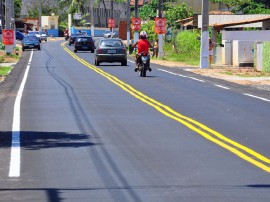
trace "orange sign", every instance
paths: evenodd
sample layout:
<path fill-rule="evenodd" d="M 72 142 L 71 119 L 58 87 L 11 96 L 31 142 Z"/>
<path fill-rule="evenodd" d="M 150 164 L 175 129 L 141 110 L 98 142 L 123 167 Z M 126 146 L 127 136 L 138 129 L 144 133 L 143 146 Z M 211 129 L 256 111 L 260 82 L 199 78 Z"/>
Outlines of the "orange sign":
<path fill-rule="evenodd" d="M 132 18 L 132 29 L 136 31 L 141 29 L 141 18 Z"/>
<path fill-rule="evenodd" d="M 2 32 L 2 40 L 4 45 L 13 45 L 14 43 L 14 30 L 8 30 L 4 29 Z"/>
<path fill-rule="evenodd" d="M 155 33 L 158 34 L 165 34 L 166 32 L 166 18 L 155 18 Z"/>
<path fill-rule="evenodd" d="M 115 23 L 114 18 L 108 18 L 108 28 L 114 28 L 115 27 Z"/>

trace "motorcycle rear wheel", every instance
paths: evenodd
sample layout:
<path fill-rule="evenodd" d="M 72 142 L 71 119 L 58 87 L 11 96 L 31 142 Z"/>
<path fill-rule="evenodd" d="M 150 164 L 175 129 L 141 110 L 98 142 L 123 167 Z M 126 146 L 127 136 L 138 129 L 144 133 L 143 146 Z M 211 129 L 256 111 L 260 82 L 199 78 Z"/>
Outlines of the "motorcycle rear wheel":
<path fill-rule="evenodd" d="M 145 64 L 143 64 L 140 71 L 140 76 L 142 77 L 146 77 L 147 65 Z"/>

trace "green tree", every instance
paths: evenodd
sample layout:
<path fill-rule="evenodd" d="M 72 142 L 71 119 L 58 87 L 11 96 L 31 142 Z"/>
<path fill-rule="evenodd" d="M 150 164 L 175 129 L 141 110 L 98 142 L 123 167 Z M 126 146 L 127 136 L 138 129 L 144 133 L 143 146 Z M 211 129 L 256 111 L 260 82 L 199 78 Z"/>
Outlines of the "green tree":
<path fill-rule="evenodd" d="M 140 8 L 139 9 L 139 17 L 143 19 L 143 20 L 147 20 L 151 19 L 153 20 L 157 15 L 157 11 L 159 7 L 159 3 L 158 0 L 153 0 L 151 1 L 150 1 Z M 164 10 L 166 14 L 166 12 L 171 6 L 172 2 L 174 2 L 177 0 L 164 0 L 163 6 L 163 10 Z"/>
<path fill-rule="evenodd" d="M 193 15 L 195 13 L 189 10 L 188 10 L 185 3 L 184 3 L 180 5 L 171 5 L 169 9 L 165 12 L 165 16 L 167 21 L 167 25 L 170 27 L 176 27 L 177 25 L 175 21 L 189 17 Z"/>
<path fill-rule="evenodd" d="M 14 3 L 14 9 L 15 15 L 15 19 L 20 18 L 21 11 L 22 1 L 23 0 L 15 0 Z"/>
<path fill-rule="evenodd" d="M 253 2 L 252 0 L 252 2 L 244 4 L 240 6 L 239 7 L 237 11 L 240 11 L 244 14 L 270 14 L 270 9 L 267 9 L 265 5 L 261 3 Z"/>
<path fill-rule="evenodd" d="M 253 0 L 210 0 L 211 3 L 221 3 L 225 5 L 228 9 L 229 10 L 233 8 L 236 9 L 240 6 L 246 3 L 248 3 L 252 1 Z"/>
<path fill-rule="evenodd" d="M 148 40 L 152 42 L 157 40 L 157 34 L 155 32 L 155 27 L 154 23 L 155 24 L 153 20 L 150 20 L 146 22 L 147 23 L 142 24 L 141 29 L 141 31 L 146 31 L 148 36 Z"/>

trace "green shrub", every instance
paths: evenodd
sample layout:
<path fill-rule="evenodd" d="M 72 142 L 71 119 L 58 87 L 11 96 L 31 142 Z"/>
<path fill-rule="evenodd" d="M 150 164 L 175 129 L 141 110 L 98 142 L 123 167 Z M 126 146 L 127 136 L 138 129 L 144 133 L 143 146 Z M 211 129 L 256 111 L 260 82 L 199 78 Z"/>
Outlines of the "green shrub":
<path fill-rule="evenodd" d="M 0 56 L 0 63 L 4 62 L 5 59 L 4 56 Z"/>
<path fill-rule="evenodd" d="M 270 56 L 269 58 L 270 54 L 270 44 L 269 42 L 265 42 L 264 44 L 263 51 L 263 66 L 262 71 L 265 72 L 270 72 Z"/>
<path fill-rule="evenodd" d="M 185 54 L 187 55 L 194 56 L 198 57 L 200 54 L 200 41 L 197 39 L 198 33 L 199 35 L 198 31 L 193 31 L 183 31 L 178 34 L 176 38 L 176 47 L 177 51 L 181 54 Z"/>

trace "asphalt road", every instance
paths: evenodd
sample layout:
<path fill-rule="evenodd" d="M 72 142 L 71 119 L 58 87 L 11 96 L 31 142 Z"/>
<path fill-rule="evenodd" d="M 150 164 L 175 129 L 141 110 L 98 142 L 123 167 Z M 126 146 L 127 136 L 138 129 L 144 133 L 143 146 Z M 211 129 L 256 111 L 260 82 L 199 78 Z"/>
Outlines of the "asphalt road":
<path fill-rule="evenodd" d="M 130 60 L 127 66 L 120 66 L 120 63 L 105 63 L 98 67 L 94 66 L 93 54 L 89 52 L 73 53 L 72 47 L 60 41 L 52 41 L 42 44 L 41 51 L 26 51 L 5 81 L 0 84 L 0 145 L 0 201 L 12 201 L 35 202 L 39 201 L 58 202 L 62 201 L 147 202 L 265 202 L 270 201 L 270 137 L 269 133 L 270 107 L 270 93 L 218 80 L 197 75 L 178 69 L 154 65 L 146 78 L 139 77 L 139 73 L 134 73 L 134 63 Z"/>

